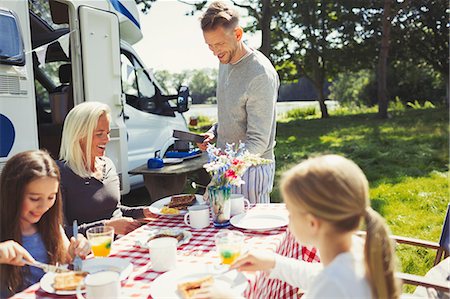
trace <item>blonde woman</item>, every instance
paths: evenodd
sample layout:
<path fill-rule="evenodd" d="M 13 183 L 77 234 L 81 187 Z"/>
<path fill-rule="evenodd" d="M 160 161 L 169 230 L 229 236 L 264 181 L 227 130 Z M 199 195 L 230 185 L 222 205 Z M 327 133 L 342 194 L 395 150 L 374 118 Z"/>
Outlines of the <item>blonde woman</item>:
<path fill-rule="evenodd" d="M 66 224 L 66 233 L 70 236 L 72 229 L 71 225 L 74 219 L 78 221 L 80 232 L 84 233 L 89 227 L 103 225 L 114 227 L 116 234 L 125 234 L 139 227 L 142 223 L 134 219 L 149 217 L 153 215 L 147 207 L 125 207 L 120 204 L 120 185 L 118 176 L 113 162 L 105 156 L 105 148 L 110 139 L 110 110 L 107 105 L 97 102 L 85 102 L 76 106 L 70 111 L 65 120 L 63 129 L 59 165 L 61 173 L 64 208 L 64 213 Z"/>
<path fill-rule="evenodd" d="M 272 254 L 250 253 L 235 262 L 231 267 L 243 271 L 252 271 L 261 270 L 270 271 L 270 277 L 280 279 L 306 291 L 304 298 L 399 298 L 400 289 L 394 277 L 395 268 L 393 248 L 389 239 L 387 226 L 381 216 L 370 208 L 368 182 L 362 171 L 354 162 L 336 155 L 326 155 L 302 162 L 284 174 L 281 184 L 281 191 L 289 213 L 289 228 L 299 242 L 315 246 L 320 252 L 321 263 L 310 263 Z M 197 298 L 220 297 L 233 297 L 233 295 L 220 293 L 217 289 L 211 287 L 198 294 Z M 365 243 L 353 235 L 359 227 L 362 219 L 367 229 L 367 235 Z"/>

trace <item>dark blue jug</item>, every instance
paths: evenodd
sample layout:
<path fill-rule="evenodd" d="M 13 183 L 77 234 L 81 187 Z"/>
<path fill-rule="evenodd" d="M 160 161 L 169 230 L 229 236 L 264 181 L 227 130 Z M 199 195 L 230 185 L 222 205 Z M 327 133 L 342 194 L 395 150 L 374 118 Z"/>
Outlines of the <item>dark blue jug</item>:
<path fill-rule="evenodd" d="M 160 152 L 159 150 L 155 152 L 155 157 L 153 158 L 148 159 L 147 163 L 147 167 L 150 169 L 153 169 L 162 168 L 164 165 L 163 159 L 160 156 Z"/>

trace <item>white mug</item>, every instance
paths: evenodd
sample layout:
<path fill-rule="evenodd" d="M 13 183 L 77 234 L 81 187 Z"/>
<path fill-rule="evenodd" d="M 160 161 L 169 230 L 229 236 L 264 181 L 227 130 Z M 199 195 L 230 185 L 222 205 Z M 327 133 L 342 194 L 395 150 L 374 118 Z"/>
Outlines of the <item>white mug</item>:
<path fill-rule="evenodd" d="M 207 227 L 210 225 L 210 211 L 209 206 L 205 205 L 195 205 L 197 206 L 192 206 L 188 207 L 188 212 L 185 214 L 184 219 L 185 224 L 195 229 L 199 229 Z"/>
<path fill-rule="evenodd" d="M 163 237 L 152 240 L 148 243 L 150 258 L 152 265 L 151 267 L 153 271 L 159 272 L 163 272 L 171 270 L 176 267 L 177 249 L 178 239 L 171 237 Z"/>
<path fill-rule="evenodd" d="M 232 216 L 246 212 L 249 208 L 250 204 L 249 200 L 244 198 L 244 195 L 240 194 L 231 194 L 230 198 L 231 206 L 231 211 L 230 215 Z"/>
<path fill-rule="evenodd" d="M 77 299 L 94 299 L 100 298 L 109 299 L 116 299 L 120 297 L 120 277 L 119 273 L 112 271 L 102 271 L 87 275 L 85 279 L 84 278 L 84 284 L 86 288 L 86 298 L 81 294 L 81 287 L 82 283 L 81 282 L 77 289 Z"/>

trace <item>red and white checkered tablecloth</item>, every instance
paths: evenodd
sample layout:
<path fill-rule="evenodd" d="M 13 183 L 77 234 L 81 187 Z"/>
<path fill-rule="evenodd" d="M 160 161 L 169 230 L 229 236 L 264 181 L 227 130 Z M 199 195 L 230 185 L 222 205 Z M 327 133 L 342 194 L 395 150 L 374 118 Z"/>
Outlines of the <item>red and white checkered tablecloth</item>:
<path fill-rule="evenodd" d="M 128 259 L 133 265 L 133 271 L 129 278 L 122 282 L 122 298 L 151 298 L 149 285 L 161 274 L 151 270 L 148 249 L 144 249 L 135 245 L 135 240 L 142 239 L 143 235 L 148 235 L 148 231 L 155 228 L 172 227 L 172 228 L 189 229 L 192 233 L 192 237 L 188 243 L 179 247 L 177 253 L 177 263 L 189 263 L 196 264 L 201 263 L 212 264 L 217 262 L 219 258 L 215 250 L 214 235 L 220 230 L 212 226 L 202 229 L 193 229 L 185 225 L 183 217 L 175 216 L 159 216 L 159 217 L 140 228 L 117 240 L 113 244 L 110 256 Z M 315 248 L 309 248 L 299 245 L 287 228 L 285 227 L 266 231 L 255 231 L 241 230 L 246 236 L 246 245 L 248 249 L 269 250 L 290 257 L 302 259 L 311 262 L 318 262 L 319 258 Z M 262 272 L 244 273 L 249 281 L 249 286 L 243 295 L 247 298 L 297 298 L 298 289 L 276 279 L 269 279 L 267 274 Z M 36 298 L 75 298 L 75 296 L 61 296 L 47 293 L 39 288 L 39 282 L 11 298 Z M 284 204 L 258 204 L 252 208 L 252 212 L 269 210 L 273 213 L 282 212 L 285 208 Z M 229 229 L 240 230 L 230 225 Z"/>

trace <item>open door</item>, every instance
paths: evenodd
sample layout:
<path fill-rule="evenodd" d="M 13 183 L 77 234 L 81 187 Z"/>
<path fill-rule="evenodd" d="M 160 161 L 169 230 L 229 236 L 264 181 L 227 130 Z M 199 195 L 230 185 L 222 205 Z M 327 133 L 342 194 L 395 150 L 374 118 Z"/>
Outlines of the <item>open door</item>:
<path fill-rule="evenodd" d="M 121 93 L 120 43 L 119 30 L 119 22 L 117 16 L 113 13 L 85 6 L 80 6 L 78 10 L 80 25 L 80 36 L 84 93 L 84 97 L 85 101 L 99 101 L 108 104 L 112 110 L 111 121 L 111 140 L 107 147 L 106 154 L 114 163 L 120 178 L 122 195 L 128 193 L 130 188 L 128 172 L 128 166 L 126 128 L 122 118 L 123 104 Z"/>

